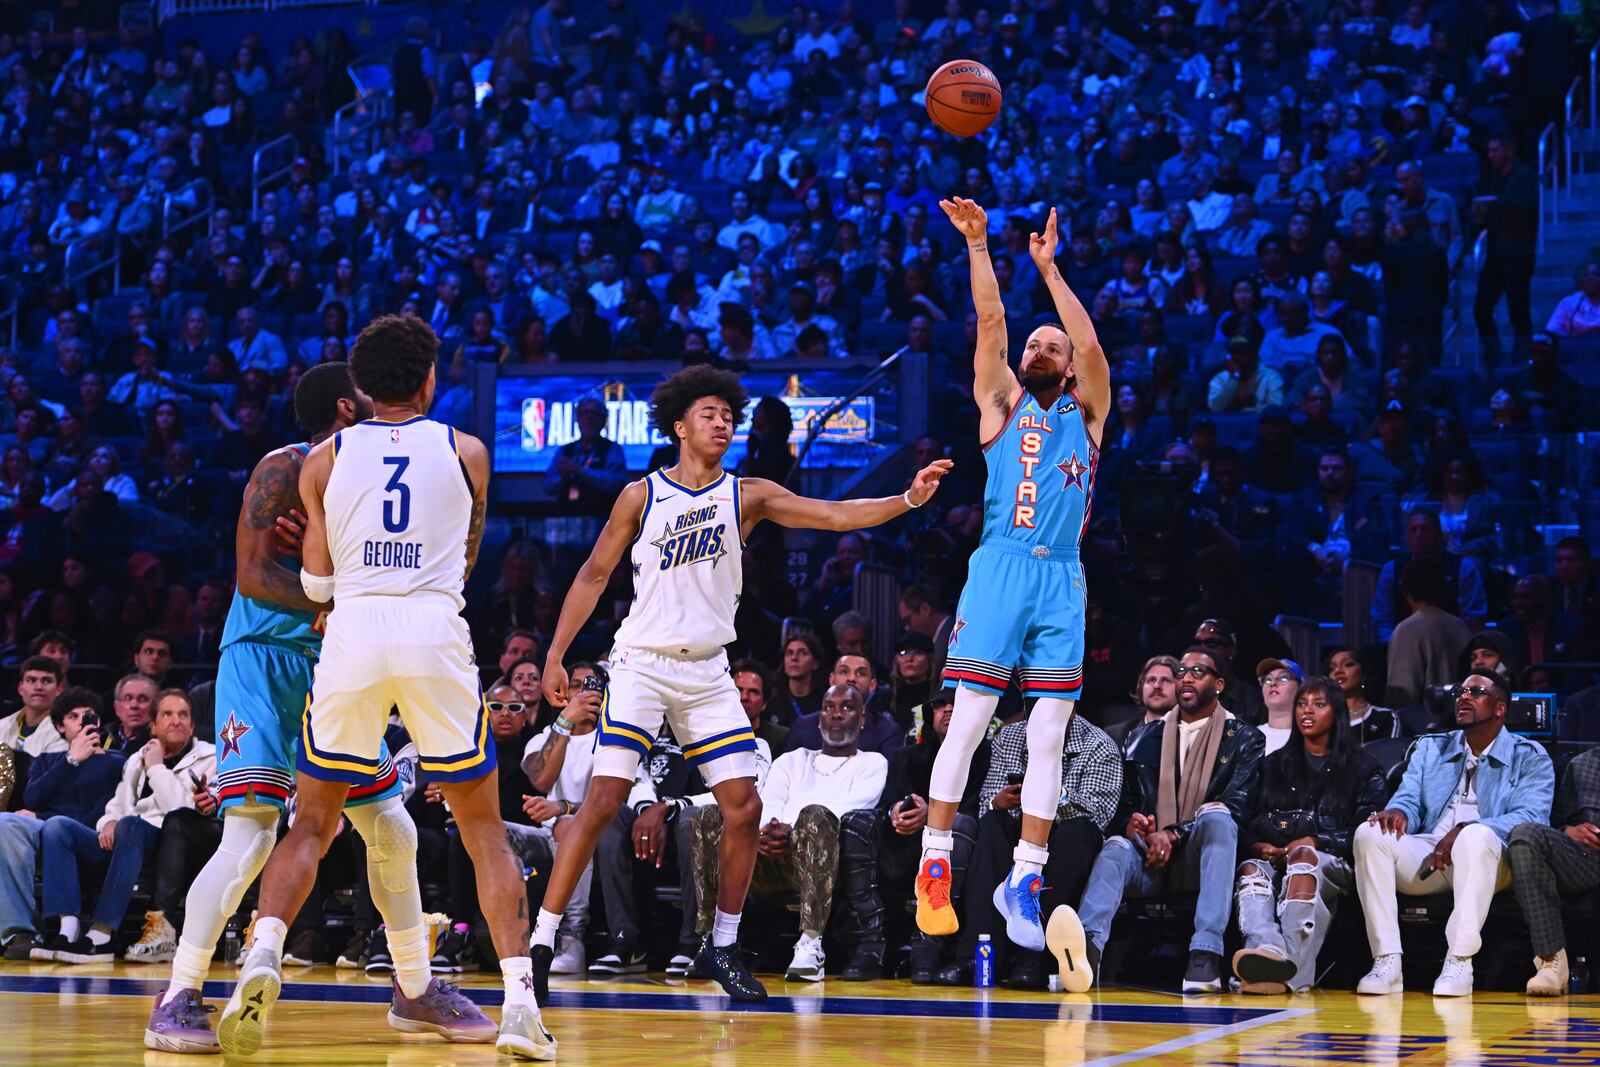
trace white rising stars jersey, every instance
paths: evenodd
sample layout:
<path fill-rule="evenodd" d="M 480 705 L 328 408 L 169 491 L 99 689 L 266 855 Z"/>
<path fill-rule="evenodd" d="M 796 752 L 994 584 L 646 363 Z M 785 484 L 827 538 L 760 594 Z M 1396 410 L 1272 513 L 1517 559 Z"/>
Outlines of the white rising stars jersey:
<path fill-rule="evenodd" d="M 694 658 L 714 654 L 735 639 L 734 617 L 742 587 L 741 499 L 739 479 L 727 472 L 703 489 L 691 490 L 672 481 L 658 469 L 645 477 L 646 499 L 638 534 L 630 553 L 635 591 L 633 604 L 614 637 L 617 645 Z"/>
<path fill-rule="evenodd" d="M 398 423 L 369 420 L 334 435 L 332 469 L 323 497 L 329 547 L 334 566 L 336 602 L 362 596 L 404 597 L 419 592 L 437 592 L 454 600 L 458 611 L 464 606 L 465 553 L 473 501 L 452 428 L 420 416 Z"/>

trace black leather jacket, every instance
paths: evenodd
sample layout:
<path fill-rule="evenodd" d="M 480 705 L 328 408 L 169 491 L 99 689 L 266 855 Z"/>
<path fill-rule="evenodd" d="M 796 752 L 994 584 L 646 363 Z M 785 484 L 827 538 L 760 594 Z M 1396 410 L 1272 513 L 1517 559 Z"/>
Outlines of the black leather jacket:
<path fill-rule="evenodd" d="M 1240 833 L 1241 852 L 1247 854 L 1254 844 L 1262 841 L 1280 847 L 1301 836 L 1315 836 L 1317 850 L 1351 860 L 1354 831 L 1374 812 L 1383 809 L 1388 793 L 1385 775 L 1379 764 L 1369 755 L 1359 752 L 1353 762 L 1338 772 L 1327 763 L 1310 782 L 1290 769 L 1287 749 L 1281 749 L 1266 757 L 1263 768 L 1261 797 L 1257 812 Z"/>
<path fill-rule="evenodd" d="M 1241 827 L 1255 810 L 1265 742 L 1260 730 L 1236 718 L 1225 722 L 1215 766 L 1204 797 L 1204 803 L 1219 802 L 1225 804 Z M 1161 721 L 1142 725 L 1131 743 L 1131 754 L 1125 763 L 1122 803 L 1113 828 L 1121 830 L 1135 811 L 1153 816 L 1156 812 L 1160 777 L 1161 752 L 1164 729 Z M 1163 829 L 1175 832 L 1180 842 L 1193 831 L 1193 819 Z"/>

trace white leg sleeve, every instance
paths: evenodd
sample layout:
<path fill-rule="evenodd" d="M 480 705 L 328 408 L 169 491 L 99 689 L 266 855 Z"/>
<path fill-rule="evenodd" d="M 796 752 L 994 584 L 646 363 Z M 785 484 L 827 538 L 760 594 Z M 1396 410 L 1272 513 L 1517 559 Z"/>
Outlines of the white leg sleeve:
<path fill-rule="evenodd" d="M 985 736 L 999 702 L 999 696 L 980 692 L 963 686 L 957 689 L 952 717 L 948 732 L 935 758 L 930 781 L 930 800 L 959 803 L 965 791 L 973 755 Z"/>
<path fill-rule="evenodd" d="M 375 907 L 391 929 L 408 930 L 421 924 L 422 914 L 417 869 L 417 829 L 399 796 L 374 803 L 346 809 L 344 813 L 365 842 L 367 853 L 367 873 Z"/>
<path fill-rule="evenodd" d="M 1054 822 L 1062 796 L 1062 759 L 1065 740 L 1074 711 L 1075 701 L 1050 697 L 1037 700 L 1027 720 L 1027 738 L 1028 760 L 1021 792 L 1021 807 L 1024 814 Z"/>
<path fill-rule="evenodd" d="M 239 906 L 244 894 L 263 869 L 275 843 L 279 810 L 269 805 L 245 805 L 226 809 L 223 818 L 223 834 L 217 850 L 195 878 L 187 895 L 184 926 L 180 936 L 181 942 L 211 955 L 220 939 L 227 921 Z"/>

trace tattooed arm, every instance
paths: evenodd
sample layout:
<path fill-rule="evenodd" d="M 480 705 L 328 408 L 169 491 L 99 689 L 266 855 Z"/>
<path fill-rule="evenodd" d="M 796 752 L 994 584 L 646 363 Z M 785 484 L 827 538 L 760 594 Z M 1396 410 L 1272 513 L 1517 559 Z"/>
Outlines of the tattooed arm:
<path fill-rule="evenodd" d="M 466 546 L 466 564 L 465 577 L 469 578 L 476 564 L 483 539 L 487 510 L 490 469 L 490 459 L 486 446 L 476 438 L 458 431 L 456 435 L 458 456 L 472 488 L 473 500 Z"/>
<path fill-rule="evenodd" d="M 322 611 L 327 606 L 310 601 L 304 593 L 298 575 L 280 562 L 274 529 L 278 517 L 302 506 L 298 484 L 303 459 L 296 449 L 281 449 L 264 457 L 255 468 L 246 487 L 236 530 L 237 587 L 240 594 L 297 610 Z"/>
<path fill-rule="evenodd" d="M 988 249 L 988 226 L 986 212 L 974 202 L 960 197 L 939 202 L 941 208 L 966 241 L 974 306 L 979 321 L 974 356 L 974 398 L 980 410 L 980 438 L 986 442 L 1001 433 L 1022 388 L 1007 361 L 1007 332 L 1004 306 Z"/>

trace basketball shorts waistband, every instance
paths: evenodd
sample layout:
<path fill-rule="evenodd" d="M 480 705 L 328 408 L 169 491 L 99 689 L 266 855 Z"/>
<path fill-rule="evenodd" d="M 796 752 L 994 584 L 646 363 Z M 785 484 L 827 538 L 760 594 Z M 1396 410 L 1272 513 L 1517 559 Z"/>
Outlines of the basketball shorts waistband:
<path fill-rule="evenodd" d="M 979 550 L 988 550 L 1035 559 L 1042 562 L 1061 563 L 1080 563 L 1079 546 L 1050 546 L 1039 544 L 1034 544 L 998 537 L 981 539 Z"/>

